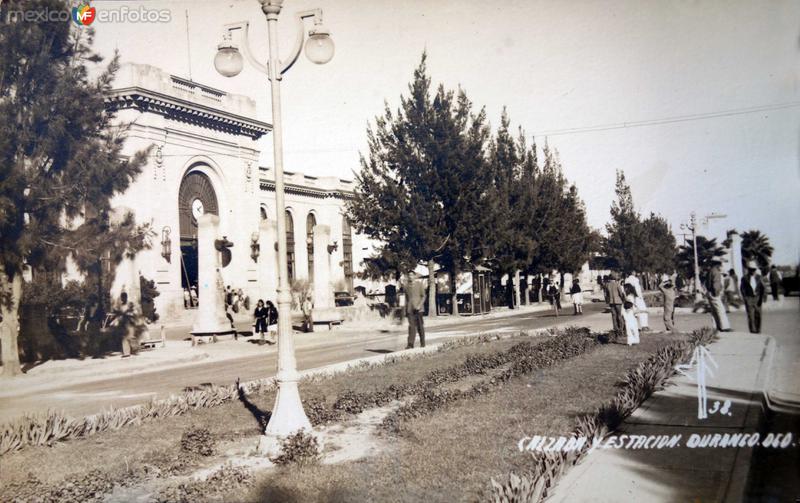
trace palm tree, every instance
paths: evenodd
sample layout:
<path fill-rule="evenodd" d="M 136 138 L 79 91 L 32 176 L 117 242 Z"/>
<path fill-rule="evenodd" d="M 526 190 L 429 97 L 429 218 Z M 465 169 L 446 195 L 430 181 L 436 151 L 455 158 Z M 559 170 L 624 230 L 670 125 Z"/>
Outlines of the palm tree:
<path fill-rule="evenodd" d="M 721 245 L 717 243 L 715 238 L 709 239 L 699 234 L 696 238 L 698 254 L 698 262 L 701 278 L 701 280 L 711 266 L 711 261 L 716 258 L 720 258 L 726 256 L 726 251 Z M 686 244 L 679 246 L 676 258 L 677 269 L 687 278 L 694 278 L 694 253 L 693 244 L 690 240 Z"/>
<path fill-rule="evenodd" d="M 750 230 L 742 234 L 741 254 L 743 262 L 751 260 L 755 260 L 761 269 L 765 269 L 769 266 L 774 249 L 770 244 L 769 238 L 757 230 Z"/>

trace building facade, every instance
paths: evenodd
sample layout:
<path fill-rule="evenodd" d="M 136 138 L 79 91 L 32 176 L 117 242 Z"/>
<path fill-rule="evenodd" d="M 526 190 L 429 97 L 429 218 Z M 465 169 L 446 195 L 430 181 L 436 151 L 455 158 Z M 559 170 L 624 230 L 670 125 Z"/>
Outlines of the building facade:
<path fill-rule="evenodd" d="M 184 310 L 184 291 L 196 285 L 202 275 L 197 266 L 203 244 L 198 241 L 198 218 L 208 213 L 218 216 L 217 239 L 232 243 L 219 269 L 224 284 L 243 291 L 252 299 L 276 299 L 277 276 L 275 180 L 273 168 L 259 166 L 260 146 L 270 136 L 271 124 L 257 120 L 254 99 L 228 93 L 174 76 L 150 65 L 128 64 L 122 66 L 105 104 L 128 129 L 124 155 L 150 149 L 146 166 L 130 188 L 112 201 L 116 208 L 133 211 L 138 222 L 150 224 L 156 233 L 152 248 L 121 264 L 112 288 L 112 295 L 132 286 L 132 278 L 140 275 L 155 281 L 160 294 L 156 299 L 157 310 L 166 321 L 180 316 Z M 289 280 L 308 280 L 323 298 L 338 290 L 353 290 L 362 259 L 373 251 L 368 239 L 353 234 L 344 216 L 344 205 L 353 192 L 353 182 L 335 177 L 316 177 L 288 171 L 285 175 Z"/>

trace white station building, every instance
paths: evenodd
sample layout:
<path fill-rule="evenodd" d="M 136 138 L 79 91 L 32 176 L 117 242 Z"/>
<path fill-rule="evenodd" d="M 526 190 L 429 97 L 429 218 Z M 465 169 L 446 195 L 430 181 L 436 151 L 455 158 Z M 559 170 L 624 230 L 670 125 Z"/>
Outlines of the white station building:
<path fill-rule="evenodd" d="M 241 289 L 252 299 L 276 300 L 277 275 L 275 179 L 273 168 L 259 166 L 260 147 L 272 131 L 271 124 L 258 120 L 254 100 L 246 96 L 231 94 L 169 74 L 151 65 L 127 64 L 120 68 L 112 91 L 106 99 L 107 109 L 115 111 L 120 122 L 129 124 L 124 155 L 151 148 L 146 166 L 129 189 L 114 200 L 114 206 L 132 210 L 138 223 L 150 223 L 156 234 L 152 247 L 120 265 L 112 289 L 112 295 L 132 286 L 139 274 L 156 282 L 160 295 L 156 300 L 157 311 L 164 320 L 180 318 L 184 309 L 184 289 L 196 286 L 201 275 L 198 263 L 203 251 L 198 241 L 198 219 L 206 214 L 215 214 L 215 237 L 232 242 L 230 261 L 220 268 L 221 281 L 236 290 Z M 290 282 L 303 279 L 313 284 L 315 303 L 332 304 L 334 291 L 353 290 L 362 260 L 373 252 L 369 239 L 353 234 L 344 215 L 344 203 L 353 194 L 354 182 L 333 177 L 313 177 L 289 170 L 285 173 L 288 255 Z"/>

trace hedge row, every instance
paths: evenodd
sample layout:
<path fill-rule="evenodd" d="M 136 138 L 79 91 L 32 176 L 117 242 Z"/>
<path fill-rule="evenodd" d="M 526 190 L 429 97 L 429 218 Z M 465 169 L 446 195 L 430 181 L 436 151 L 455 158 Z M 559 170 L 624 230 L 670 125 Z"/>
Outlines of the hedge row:
<path fill-rule="evenodd" d="M 610 403 L 599 408 L 596 413 L 584 416 L 578 419 L 576 428 L 571 434 L 574 438 L 601 439 L 614 430 L 648 398 L 656 391 L 662 388 L 665 382 L 675 374 L 675 366 L 689 358 L 695 347 L 712 342 L 717 334 L 711 329 L 705 328 L 691 333 L 689 341 L 677 342 L 661 349 L 626 375 L 623 387 Z M 499 483 L 492 479 L 488 500 L 494 503 L 538 503 L 544 501 L 557 482 L 568 468 L 578 463 L 589 452 L 592 442 L 587 442 L 584 448 L 578 451 L 560 452 L 533 452 L 534 466 L 531 472 L 521 475 L 511 473 L 505 483 Z"/>
<path fill-rule="evenodd" d="M 539 368 L 584 352 L 588 347 L 598 344 L 593 336 L 590 340 L 588 329 L 570 327 L 560 330 L 548 330 L 552 337 L 540 343 L 527 341 L 517 344 L 505 351 L 497 351 L 482 355 L 468 355 L 463 362 L 441 369 L 434 369 L 415 382 L 397 385 L 393 384 L 372 392 L 361 393 L 346 389 L 331 403 L 317 396 L 305 400 L 304 408 L 313 426 L 339 421 L 347 415 L 357 414 L 369 409 L 380 407 L 411 396 L 418 396 L 418 400 L 390 414 L 384 422 L 384 428 L 393 431 L 398 430 L 389 423 L 399 423 L 402 415 L 417 414 L 413 410 L 439 406 L 460 396 L 458 391 L 436 391 L 441 385 L 457 382 L 474 375 L 481 375 L 507 365 L 512 366 L 500 374 L 500 379 L 507 380 L 511 376 L 530 371 L 530 367 L 535 361 Z M 464 341 L 454 342 L 448 349 L 491 340 L 495 336 L 483 335 Z M 519 335 L 529 335 L 524 332 Z"/>
<path fill-rule="evenodd" d="M 460 400 L 474 398 L 489 391 L 494 387 L 504 384 L 513 378 L 528 374 L 585 353 L 597 347 L 600 343 L 597 336 L 591 334 L 587 328 L 568 327 L 561 332 L 560 336 L 551 338 L 537 344 L 527 341 L 516 344 L 506 351 L 483 356 L 471 356 L 462 364 L 442 372 L 430 381 L 455 382 L 469 375 L 485 374 L 489 371 L 504 367 L 499 373 L 474 385 L 468 390 L 436 390 L 434 386 L 427 386 L 416 400 L 401 407 L 384 418 L 381 427 L 389 432 L 399 432 L 404 421 L 429 414 L 446 405 Z"/>

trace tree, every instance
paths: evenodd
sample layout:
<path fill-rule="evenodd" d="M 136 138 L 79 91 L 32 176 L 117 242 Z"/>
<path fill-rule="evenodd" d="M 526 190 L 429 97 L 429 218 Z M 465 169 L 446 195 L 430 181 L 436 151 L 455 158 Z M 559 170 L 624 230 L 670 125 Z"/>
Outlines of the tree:
<path fill-rule="evenodd" d="M 488 214 L 491 224 L 487 233 L 489 254 L 496 278 L 507 274 L 510 279 L 518 271 L 527 269 L 533 259 L 538 243 L 531 229 L 537 205 L 535 183 L 538 170 L 535 148 L 529 149 L 526 143 L 524 131 L 520 128 L 516 141 L 509 132 L 510 121 L 504 108 L 500 125 L 488 148 L 488 168 L 491 174 L 489 196 L 483 210 Z M 514 305 L 509 281 L 507 285 L 507 300 L 510 308 Z M 519 277 L 514 280 L 515 289 L 519 293 Z"/>
<path fill-rule="evenodd" d="M 675 268 L 676 241 L 666 220 L 661 216 L 651 213 L 649 217 L 641 222 L 641 261 L 638 270 L 660 273 L 671 273 Z"/>
<path fill-rule="evenodd" d="M 591 232 L 586 221 L 585 209 L 575 186 L 569 184 L 564 176 L 558 153 L 546 143 L 542 149 L 544 160 L 541 171 L 535 182 L 537 203 L 531 227 L 531 231 L 539 245 L 529 268 L 531 272 L 546 273 L 555 269 L 562 272 L 575 272 L 590 256 Z"/>
<path fill-rule="evenodd" d="M 751 260 L 756 261 L 760 268 L 764 270 L 768 268 L 771 262 L 771 258 L 774 250 L 769 241 L 768 237 L 757 230 L 751 230 L 743 233 L 741 237 L 741 254 L 743 262 Z"/>
<path fill-rule="evenodd" d="M 474 258 L 482 255 L 481 232 L 483 217 L 479 210 L 487 196 L 485 189 L 488 177 L 484 164 L 484 150 L 488 133 L 483 110 L 473 114 L 471 103 L 463 90 L 447 91 L 441 84 L 432 96 L 424 53 L 410 85 L 408 97 L 401 96 L 401 107 L 393 113 L 387 104 L 383 115 L 376 118 L 374 128 L 368 128 L 369 155 L 361 157 L 361 171 L 357 174 L 355 196 L 348 204 L 347 213 L 356 230 L 382 242 L 373 265 L 383 264 L 402 271 L 412 270 L 418 263 L 426 263 L 430 271 L 429 294 L 429 313 L 435 313 L 434 259 L 456 273 L 463 266 L 467 257 Z"/>
<path fill-rule="evenodd" d="M 713 259 L 719 259 L 727 254 L 725 249 L 717 243 L 715 238 L 709 239 L 701 235 L 696 235 L 698 263 L 701 281 L 704 279 L 705 275 L 710 268 Z M 694 278 L 694 247 L 692 241 L 687 241 L 687 243 L 679 247 L 675 259 L 677 267 L 684 277 L 689 278 Z"/>
<path fill-rule="evenodd" d="M 3 374 L 12 375 L 20 372 L 17 344 L 19 307 L 22 299 L 22 271 L 27 266 L 52 270 L 63 267 L 65 256 L 78 252 L 91 253 L 84 241 L 87 236 L 102 236 L 100 227 L 109 221 L 111 196 L 125 191 L 141 170 L 148 152 L 140 152 L 128 158 L 121 156 L 125 129 L 112 126 L 113 116 L 105 111 L 103 97 L 109 90 L 119 62 L 116 56 L 95 79 L 89 79 L 89 66 L 99 64 L 102 59 L 92 51 L 93 33 L 90 29 L 73 27 L 72 23 L 34 23 L 9 21 L 0 32 L 0 149 L 0 294 L 3 323 L 2 338 Z M 69 15 L 67 3 L 55 0 L 32 1 L 0 5 L 0 18 L 8 20 L 10 9 L 62 11 Z M 149 232 L 144 226 L 134 226 L 129 243 L 139 242 Z M 97 218 L 87 217 L 87 208 L 91 208 Z"/>
<path fill-rule="evenodd" d="M 604 249 L 604 253 L 617 268 L 626 271 L 641 269 L 641 261 L 638 255 L 642 241 L 642 230 L 640 215 L 636 212 L 630 187 L 627 183 L 623 171 L 618 170 L 616 176 L 615 193 L 618 199 L 611 204 L 611 221 L 606 225 L 607 237 Z"/>

